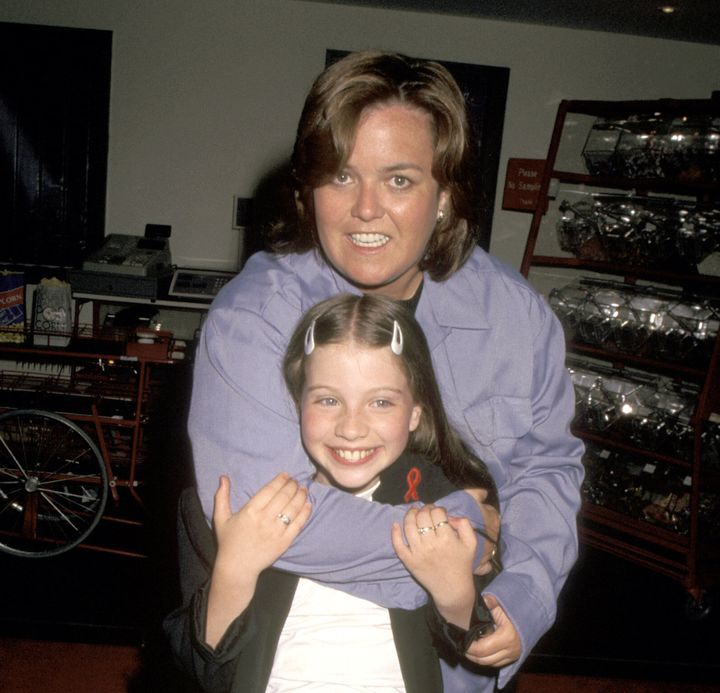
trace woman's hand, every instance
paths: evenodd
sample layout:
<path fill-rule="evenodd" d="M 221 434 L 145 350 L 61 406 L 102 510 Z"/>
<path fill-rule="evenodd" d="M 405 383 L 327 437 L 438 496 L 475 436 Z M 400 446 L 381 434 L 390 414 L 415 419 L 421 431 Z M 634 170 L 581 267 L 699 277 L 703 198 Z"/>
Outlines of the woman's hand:
<path fill-rule="evenodd" d="M 495 631 L 473 642 L 466 652 L 467 659 L 481 666 L 502 667 L 510 664 L 520 657 L 522 650 L 522 645 L 519 635 L 512 622 L 494 596 L 488 594 L 482 596 L 491 612 L 496 625 Z"/>
<path fill-rule="evenodd" d="M 214 501 L 213 524 L 218 543 L 218 550 L 210 585 L 205 637 L 207 644 L 214 648 L 234 619 L 244 611 L 252 598 L 259 574 L 274 563 L 291 544 L 310 516 L 311 506 L 307 499 L 307 491 L 285 473 L 281 473 L 264 486 L 236 513 L 232 512 L 230 504 L 230 480 L 222 475 Z"/>
<path fill-rule="evenodd" d="M 497 510 L 491 505 L 485 503 L 487 496 L 487 490 L 482 488 L 472 488 L 464 490 L 478 503 L 484 518 L 484 531 L 493 541 L 485 539 L 481 561 L 474 571 L 476 575 L 484 575 L 490 573 L 494 567 L 492 560 L 495 554 L 500 532 L 501 518 Z"/>
<path fill-rule="evenodd" d="M 468 628 L 475 597 L 475 590 L 472 574 L 477 542 L 476 534 L 467 518 L 449 518 L 444 509 L 431 504 L 420 508 L 411 508 L 406 514 L 404 520 L 404 534 L 407 544 L 403 538 L 403 531 L 398 523 L 393 524 L 391 535 L 393 546 L 398 556 L 408 570 L 431 595 L 438 610 L 447 621 L 463 628 Z"/>

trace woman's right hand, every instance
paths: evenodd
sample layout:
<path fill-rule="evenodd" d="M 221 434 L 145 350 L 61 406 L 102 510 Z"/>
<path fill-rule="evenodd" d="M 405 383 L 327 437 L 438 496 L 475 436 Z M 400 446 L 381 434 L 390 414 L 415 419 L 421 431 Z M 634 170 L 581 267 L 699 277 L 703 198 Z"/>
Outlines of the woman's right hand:
<path fill-rule="evenodd" d="M 311 513 L 311 506 L 307 498 L 307 491 L 286 473 L 279 474 L 257 492 L 243 507 L 233 514 L 230 504 L 230 479 L 222 475 L 214 499 L 213 525 L 218 544 L 216 566 L 236 571 L 242 570 L 256 576 L 271 565 L 284 553 L 301 530 Z"/>

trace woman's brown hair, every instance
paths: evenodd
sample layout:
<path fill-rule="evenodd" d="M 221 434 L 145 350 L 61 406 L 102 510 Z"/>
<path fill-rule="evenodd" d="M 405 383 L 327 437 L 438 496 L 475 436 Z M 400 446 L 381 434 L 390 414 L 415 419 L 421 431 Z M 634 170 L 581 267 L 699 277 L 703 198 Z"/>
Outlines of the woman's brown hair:
<path fill-rule="evenodd" d="M 466 261 L 478 239 L 479 224 L 476 158 L 477 150 L 462 92 L 449 72 L 437 62 L 409 58 L 399 54 L 375 52 L 359 52 L 350 54 L 327 68 L 316 80 L 307 97 L 299 123 L 292 159 L 292 182 L 298 217 L 277 223 L 270 234 L 271 248 L 280 253 L 302 252 L 318 247 L 313 205 L 313 190 L 325 183 L 342 168 L 349 156 L 360 117 L 367 108 L 397 102 L 419 109 L 428 114 L 432 125 L 435 148 L 432 174 L 441 188 L 449 192 L 450 200 L 444 215 L 438 222 L 419 267 L 437 281 L 445 280 Z"/>

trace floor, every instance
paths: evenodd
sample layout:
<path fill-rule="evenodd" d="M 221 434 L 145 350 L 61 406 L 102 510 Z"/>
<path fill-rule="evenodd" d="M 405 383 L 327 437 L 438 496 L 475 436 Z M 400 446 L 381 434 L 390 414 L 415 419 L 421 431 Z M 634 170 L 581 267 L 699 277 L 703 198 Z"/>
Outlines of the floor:
<path fill-rule="evenodd" d="M 6 693 L 75 693 L 82 692 L 121 693 L 137 689 L 136 678 L 141 666 L 141 650 L 135 646 L 95 645 L 47 641 L 37 641 L 18 639 L 0 639 L 0 656 L 3 666 L 0 670 L 0 689 Z M 519 679 L 515 693 L 623 693 L 710 693 L 718 688 L 709 684 L 675 683 L 544 674 L 522 673 Z M 166 679 L 150 690 L 155 691 L 182 690 Z"/>
<path fill-rule="evenodd" d="M 6 693 L 99 691 L 103 693 L 173 691 L 180 693 L 196 689 L 174 669 L 160 632 L 161 617 L 178 598 L 172 565 L 160 551 L 151 559 L 125 558 L 77 549 L 67 554 L 49 559 L 22 559 L 0 554 L 0 572 L 4 588 L 0 602 L 0 690 Z M 532 652 L 516 685 L 519 693 L 578 691 L 585 693 L 659 693 L 720 691 L 720 664 L 718 650 L 720 617 L 716 608 L 703 620 L 691 621 L 685 616 L 685 593 L 674 581 L 595 549 L 585 548 L 560 598 L 558 621 Z"/>

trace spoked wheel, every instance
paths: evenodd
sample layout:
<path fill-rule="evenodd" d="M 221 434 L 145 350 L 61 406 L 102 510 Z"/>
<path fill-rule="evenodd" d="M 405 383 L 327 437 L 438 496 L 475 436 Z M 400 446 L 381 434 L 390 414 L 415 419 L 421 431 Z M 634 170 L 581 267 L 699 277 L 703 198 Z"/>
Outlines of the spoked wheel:
<path fill-rule="evenodd" d="M 62 553 L 81 543 L 95 528 L 104 511 L 108 493 L 108 480 L 104 462 L 94 442 L 77 424 L 53 412 L 34 410 L 16 410 L 0 414 L 0 550 L 24 557 L 46 557 Z"/>

